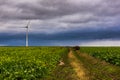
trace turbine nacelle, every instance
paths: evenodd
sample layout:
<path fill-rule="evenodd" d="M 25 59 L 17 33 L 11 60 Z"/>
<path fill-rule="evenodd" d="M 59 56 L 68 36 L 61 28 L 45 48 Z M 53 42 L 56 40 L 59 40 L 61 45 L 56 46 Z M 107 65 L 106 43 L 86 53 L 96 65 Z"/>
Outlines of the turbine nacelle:
<path fill-rule="evenodd" d="M 24 27 L 27 28 L 28 28 L 28 26 Z"/>

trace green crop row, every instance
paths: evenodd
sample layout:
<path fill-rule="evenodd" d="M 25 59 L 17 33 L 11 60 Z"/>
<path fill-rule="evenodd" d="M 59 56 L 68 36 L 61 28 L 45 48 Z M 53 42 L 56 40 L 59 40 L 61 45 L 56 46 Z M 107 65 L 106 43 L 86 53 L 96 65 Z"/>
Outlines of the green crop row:
<path fill-rule="evenodd" d="M 56 67 L 56 66 L 61 58 L 62 58 L 62 56 L 68 52 L 68 49 L 67 48 L 59 47 L 27 47 L 29 48 L 23 47 L 0 47 L 0 80 L 39 80 L 45 77 L 49 76 Z"/>
<path fill-rule="evenodd" d="M 107 62 L 108 62 L 112 64 L 120 66 L 120 47 L 81 47 L 80 50 L 81 53 L 87 53 L 92 56 L 106 61 Z"/>

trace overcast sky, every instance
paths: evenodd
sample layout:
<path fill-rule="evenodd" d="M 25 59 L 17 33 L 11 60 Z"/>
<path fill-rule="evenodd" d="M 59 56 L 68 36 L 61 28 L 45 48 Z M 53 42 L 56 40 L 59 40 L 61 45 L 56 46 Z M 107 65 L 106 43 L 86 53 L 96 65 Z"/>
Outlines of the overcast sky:
<path fill-rule="evenodd" d="M 120 0 L 0 0 L 0 46 L 24 46 L 25 44 L 25 29 L 20 27 L 25 27 L 30 19 L 32 21 L 31 22 L 29 30 L 29 44 L 32 46 L 42 46 L 46 45 L 53 46 L 73 45 L 77 45 L 88 46 L 86 45 L 95 46 L 106 46 L 104 45 L 113 46 L 120 46 Z"/>

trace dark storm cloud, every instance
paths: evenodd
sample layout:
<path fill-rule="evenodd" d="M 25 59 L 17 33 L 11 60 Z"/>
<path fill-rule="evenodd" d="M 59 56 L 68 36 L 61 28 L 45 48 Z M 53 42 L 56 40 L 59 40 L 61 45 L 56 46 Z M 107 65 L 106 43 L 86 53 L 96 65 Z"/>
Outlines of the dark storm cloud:
<path fill-rule="evenodd" d="M 0 44 L 4 43 L 9 42 L 9 44 L 13 44 L 15 40 L 16 42 L 17 40 L 16 44 L 22 41 L 25 43 L 25 34 L 22 33 L 25 29 L 13 29 L 9 27 L 18 27 L 26 25 L 26 20 L 31 20 L 30 35 L 30 40 L 37 44 L 37 42 L 40 43 L 40 41 L 47 44 L 51 43 L 52 45 L 51 41 L 55 41 L 57 44 L 57 41 L 68 41 L 73 40 L 71 41 L 88 40 L 94 40 L 99 39 L 97 40 L 108 39 L 120 39 L 119 35 L 120 33 L 120 27 L 119 29 L 120 24 L 119 19 L 120 21 L 120 0 L 114 0 L 116 1 L 110 0 L 18 0 L 0 0 Z M 41 29 L 42 28 L 46 29 L 45 31 Z M 21 34 L 17 34 L 20 33 L 21 32 Z M 36 28 L 41 28 L 39 29 Z M 4 32 L 9 32 L 7 33 Z"/>
<path fill-rule="evenodd" d="M 84 29 L 74 30 L 62 32 L 61 34 L 61 32 L 54 34 L 54 33 L 52 34 L 40 33 L 41 32 L 37 33 L 29 33 L 29 45 L 34 46 L 41 46 L 39 45 L 46 46 L 53 46 L 57 45 L 55 46 L 72 45 L 81 45 L 79 44 L 85 45 L 82 43 L 86 43 L 86 42 L 98 40 L 99 41 L 106 40 L 120 40 L 120 35 L 119 37 L 120 32 L 120 28 L 116 27 L 113 28 L 112 26 L 111 28 L 99 29 L 90 29 L 92 28 Z M 14 33 L 10 34 L 11 33 L 0 33 L 0 44 L 4 46 L 4 45 L 13 46 L 24 46 L 25 44 L 25 33 L 17 33 L 19 34 Z M 104 46 L 103 42 L 102 43 Z M 109 41 L 111 42 L 113 41 Z M 96 42 L 98 43 L 100 42 Z M 118 29 L 115 29 L 116 28 Z M 93 44 L 94 46 L 94 43 Z"/>
<path fill-rule="evenodd" d="M 3 25 L 5 21 L 12 20 L 15 22 L 17 21 L 15 20 L 24 20 L 28 19 L 35 20 L 41 20 L 45 22 L 47 21 L 45 20 L 50 20 L 54 19 L 54 21 L 52 22 L 59 23 L 60 26 L 63 22 L 65 25 L 69 25 L 68 27 L 72 25 L 72 27 L 75 27 L 76 25 L 76 23 L 79 27 L 82 23 L 82 26 L 89 26 L 89 24 L 94 27 L 96 25 L 98 28 L 100 24 L 107 26 L 108 26 L 107 23 L 120 24 L 116 21 L 120 19 L 120 1 L 118 0 L 115 1 L 111 0 L 84 0 L 86 1 L 80 0 L 53 0 L 23 0 L 19 1 L 13 0 L 1 0 L 0 3 L 0 21 L 4 21 L 2 23 Z"/>
<path fill-rule="evenodd" d="M 36 41 L 40 42 L 42 39 L 42 41 L 46 40 L 44 41 L 49 40 L 47 41 L 52 40 L 63 41 L 61 40 L 65 41 L 70 40 L 78 40 L 76 41 L 81 40 L 95 40 L 110 39 L 120 39 L 120 35 L 119 37 L 120 32 L 120 28 L 116 30 L 112 28 L 108 28 L 110 29 L 103 29 L 105 30 L 101 29 L 96 30 L 98 29 L 91 30 L 93 29 L 74 30 L 61 33 L 52 34 L 36 33 L 29 33 L 29 39 L 32 41 Z M 7 41 L 18 40 L 25 40 L 25 34 L 15 34 L 1 33 L 0 36 L 0 43 Z"/>
<path fill-rule="evenodd" d="M 54 0 L 55 1 L 51 0 L 46 0 L 38 1 L 34 3 L 30 4 L 32 3 L 15 3 L 18 1 L 13 1 L 11 2 L 8 0 L 9 1 L 9 5 L 8 3 L 3 3 L 1 4 L 7 7 L 2 7 L 5 9 L 2 11 L 4 14 L 4 15 L 0 17 L 8 19 L 10 18 L 11 20 L 12 18 L 15 19 L 15 18 L 20 19 L 29 19 L 27 18 L 34 19 L 45 19 L 54 18 L 62 16 L 74 14 L 82 12 L 81 13 L 92 11 L 95 9 L 96 5 L 87 5 L 87 6 L 83 4 L 78 5 L 70 3 L 68 2 L 70 1 Z M 4 10 L 8 8 L 13 9 L 15 8 L 17 10 L 10 11 L 8 14 L 8 10 Z"/>
<path fill-rule="evenodd" d="M 0 5 L 1 5 L 5 4 L 5 0 L 0 0 Z"/>
<path fill-rule="evenodd" d="M 75 19 L 67 20 L 62 20 L 61 22 L 74 24 L 78 24 L 79 22 L 79 24 L 82 23 L 97 22 L 101 20 L 94 17 L 90 18 L 92 17 L 90 17 L 86 19 L 79 19 L 81 18 L 74 20 Z"/>
<path fill-rule="evenodd" d="M 4 0 L 0 1 L 0 5 L 3 6 L 1 10 L 1 13 L 4 15 L 1 15 L 1 18 L 12 19 L 29 19 L 27 18 L 34 19 L 49 19 L 58 17 L 67 15 L 78 14 L 85 13 L 85 14 L 87 13 L 99 16 L 112 16 L 119 15 L 120 11 L 120 5 L 119 7 L 120 1 L 118 0 L 117 0 L 113 2 L 113 0 L 103 0 L 93 1 L 89 0 L 87 1 L 91 3 L 84 2 L 77 0 L 76 1 L 80 2 L 78 4 L 70 2 L 71 1 L 66 0 L 62 1 L 64 0 L 46 0 L 36 1 L 36 2 L 34 1 L 32 0 L 31 3 L 29 1 L 27 2 L 21 2 L 21 4 L 18 0 L 18 2 L 14 0 L 10 1 L 11 0 L 3 1 Z M 70 0 L 72 1 L 74 0 Z M 33 1 L 33 4 L 32 2 Z"/>
<path fill-rule="evenodd" d="M 120 15 L 119 12 L 120 14 L 120 8 L 119 10 L 120 6 L 120 1 L 118 0 L 115 1 L 111 0 L 104 0 L 102 4 L 101 3 L 101 7 L 98 8 L 98 11 L 96 11 L 96 15 L 105 16 L 111 16 Z"/>

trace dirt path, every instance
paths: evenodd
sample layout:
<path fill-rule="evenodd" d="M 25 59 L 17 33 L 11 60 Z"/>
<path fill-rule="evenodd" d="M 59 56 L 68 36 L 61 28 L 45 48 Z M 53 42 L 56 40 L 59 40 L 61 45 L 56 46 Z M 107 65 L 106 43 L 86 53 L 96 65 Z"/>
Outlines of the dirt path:
<path fill-rule="evenodd" d="M 85 69 L 83 66 L 83 64 L 76 58 L 72 52 L 71 50 L 68 55 L 69 59 L 70 59 L 70 63 L 74 70 L 75 70 L 77 77 L 78 75 L 79 80 L 89 80 L 89 77 L 86 76 Z"/>

